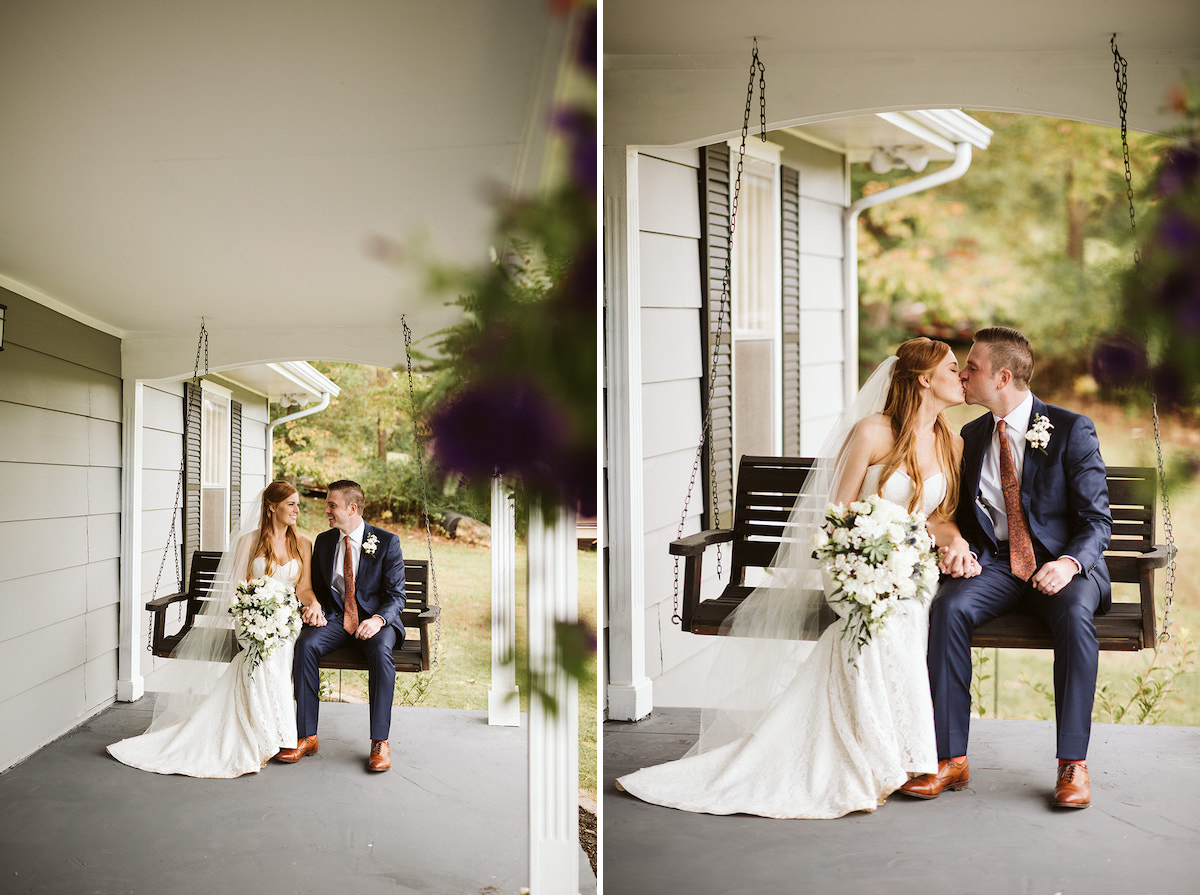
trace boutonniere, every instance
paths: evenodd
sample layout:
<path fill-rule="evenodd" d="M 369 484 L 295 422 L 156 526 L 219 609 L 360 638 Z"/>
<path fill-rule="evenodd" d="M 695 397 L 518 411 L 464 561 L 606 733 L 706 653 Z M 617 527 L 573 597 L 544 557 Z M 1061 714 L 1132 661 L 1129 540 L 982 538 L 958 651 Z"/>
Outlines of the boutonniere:
<path fill-rule="evenodd" d="M 1030 427 L 1025 436 L 1027 440 L 1033 448 L 1044 451 L 1050 440 L 1050 430 L 1054 428 L 1047 417 L 1039 414 L 1035 416 Z"/>
<path fill-rule="evenodd" d="M 378 539 L 374 533 L 372 533 L 363 541 L 362 548 L 365 553 L 370 556 L 374 556 L 379 543 Z"/>

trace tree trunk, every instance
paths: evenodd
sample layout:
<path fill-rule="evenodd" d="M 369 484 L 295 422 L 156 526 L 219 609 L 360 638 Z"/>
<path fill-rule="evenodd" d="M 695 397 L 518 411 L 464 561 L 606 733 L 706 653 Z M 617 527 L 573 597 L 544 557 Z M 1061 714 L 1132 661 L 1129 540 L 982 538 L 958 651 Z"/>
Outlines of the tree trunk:
<path fill-rule="evenodd" d="M 1066 183 L 1066 208 L 1067 216 L 1066 253 L 1068 258 L 1079 266 L 1083 266 L 1084 258 L 1084 229 L 1086 221 L 1086 205 L 1085 201 L 1075 196 L 1073 190 L 1075 178 L 1072 164 L 1068 163 L 1065 179 Z"/>

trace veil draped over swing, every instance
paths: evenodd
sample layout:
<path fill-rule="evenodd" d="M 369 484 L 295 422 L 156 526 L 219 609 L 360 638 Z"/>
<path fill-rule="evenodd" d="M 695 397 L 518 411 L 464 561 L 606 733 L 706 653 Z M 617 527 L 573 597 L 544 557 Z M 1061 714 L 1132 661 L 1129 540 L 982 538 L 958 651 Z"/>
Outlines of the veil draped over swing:
<path fill-rule="evenodd" d="M 245 505 L 239 525 L 232 532 L 215 574 L 212 590 L 199 611 L 192 627 L 177 646 L 174 655 L 156 675 L 154 686 L 156 694 L 153 719 L 146 732 L 151 733 L 177 724 L 189 718 L 213 689 L 218 679 L 239 650 L 234 636 L 233 619 L 227 610 L 238 583 L 250 577 L 251 558 L 263 520 L 261 516 L 264 489 L 260 489 L 250 502 Z"/>
<path fill-rule="evenodd" d="M 688 755 L 710 752 L 755 731 L 770 706 L 787 688 L 820 632 L 819 618 L 825 599 L 821 570 L 813 555 L 812 536 L 823 520 L 825 508 L 837 492 L 844 469 L 844 448 L 857 422 L 883 410 L 898 358 L 891 356 L 875 370 L 828 435 L 791 510 L 783 539 L 768 574 L 730 616 L 728 636 L 719 637 L 705 692 L 700 737 Z"/>

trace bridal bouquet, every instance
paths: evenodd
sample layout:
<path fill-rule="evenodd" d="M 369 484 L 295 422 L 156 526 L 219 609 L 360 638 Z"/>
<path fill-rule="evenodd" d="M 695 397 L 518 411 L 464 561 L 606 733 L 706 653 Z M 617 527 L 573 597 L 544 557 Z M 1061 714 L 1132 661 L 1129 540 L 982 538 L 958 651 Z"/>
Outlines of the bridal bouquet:
<path fill-rule="evenodd" d="M 233 616 L 237 640 L 247 648 L 251 676 L 256 667 L 273 653 L 278 645 L 297 636 L 301 628 L 300 604 L 292 587 L 269 577 L 263 577 L 240 582 L 236 588 L 236 593 L 230 602 L 229 611 Z"/>
<path fill-rule="evenodd" d="M 853 641 L 853 657 L 884 624 L 895 602 L 904 599 L 927 599 L 936 589 L 939 574 L 932 540 L 925 526 L 925 515 L 911 512 L 876 494 L 845 507 L 834 503 L 827 506 L 824 522 L 814 536 L 814 555 L 834 583 L 829 602 L 848 610 L 842 636 Z"/>

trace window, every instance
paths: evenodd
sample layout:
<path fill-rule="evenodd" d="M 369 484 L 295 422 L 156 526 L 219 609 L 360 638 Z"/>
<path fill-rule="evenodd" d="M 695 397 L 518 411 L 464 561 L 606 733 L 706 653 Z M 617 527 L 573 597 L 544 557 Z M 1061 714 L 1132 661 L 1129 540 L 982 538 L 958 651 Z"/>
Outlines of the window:
<path fill-rule="evenodd" d="M 191 382 L 185 384 L 185 413 L 184 450 L 185 461 L 184 536 L 180 545 L 186 576 L 190 574 L 190 559 L 195 550 L 224 551 L 231 526 L 240 520 L 241 486 L 242 405 L 233 399 L 230 390 L 202 379 L 198 388 Z"/>

